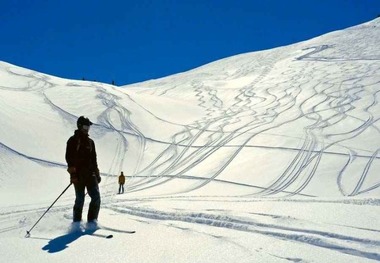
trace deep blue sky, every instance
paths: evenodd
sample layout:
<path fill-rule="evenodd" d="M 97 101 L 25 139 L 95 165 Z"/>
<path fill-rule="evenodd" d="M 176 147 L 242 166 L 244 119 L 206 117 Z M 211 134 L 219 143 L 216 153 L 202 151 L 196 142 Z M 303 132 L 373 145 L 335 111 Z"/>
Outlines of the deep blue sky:
<path fill-rule="evenodd" d="M 305 40 L 332 31 L 363 23 L 376 18 L 380 13 L 380 0 L 191 0 L 122 0 L 118 1 L 74 0 L 0 0 L 0 60 L 56 76 L 73 79 L 80 79 L 84 78 L 109 83 L 114 80 L 118 86 L 161 77 L 185 71 L 216 60 L 238 54 L 281 46 Z"/>

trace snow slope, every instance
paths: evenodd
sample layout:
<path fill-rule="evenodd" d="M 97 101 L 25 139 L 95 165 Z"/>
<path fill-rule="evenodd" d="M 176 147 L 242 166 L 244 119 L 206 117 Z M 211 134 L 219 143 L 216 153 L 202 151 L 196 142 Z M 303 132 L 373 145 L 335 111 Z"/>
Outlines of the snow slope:
<path fill-rule="evenodd" d="M 0 62 L 0 255 L 5 262 L 364 262 L 380 261 L 380 153 L 380 46 L 380 19 L 284 47 L 239 55 L 214 62 L 184 73 L 122 87 L 117 87 L 101 83 L 63 79 Z M 25 234 L 69 183 L 64 156 L 67 139 L 73 134 L 77 117 L 87 115 L 94 123 L 89 133 L 96 143 L 99 164 L 103 179 L 101 183 L 102 207 L 99 219 L 103 228 L 94 235 L 76 235 L 69 232 L 74 194 L 71 187 L 33 230 L 30 238 L 24 238 Z M 127 177 L 126 194 L 117 195 L 117 178 L 122 170 Z M 115 236 L 110 240 L 100 237 L 111 233 Z M 136 230 L 136 234 L 127 234 L 124 230 Z"/>

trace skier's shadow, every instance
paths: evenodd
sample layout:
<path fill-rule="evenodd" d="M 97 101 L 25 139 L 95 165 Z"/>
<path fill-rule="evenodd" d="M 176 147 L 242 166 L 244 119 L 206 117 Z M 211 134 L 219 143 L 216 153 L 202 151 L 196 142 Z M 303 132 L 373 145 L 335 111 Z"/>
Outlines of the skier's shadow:
<path fill-rule="evenodd" d="M 68 245 L 84 235 L 90 235 L 92 234 L 96 231 L 94 230 L 95 231 L 75 232 L 69 233 L 58 237 L 53 239 L 48 242 L 48 244 L 43 247 L 42 250 L 46 250 L 49 253 L 56 253 L 62 251 L 67 248 L 68 248 Z"/>

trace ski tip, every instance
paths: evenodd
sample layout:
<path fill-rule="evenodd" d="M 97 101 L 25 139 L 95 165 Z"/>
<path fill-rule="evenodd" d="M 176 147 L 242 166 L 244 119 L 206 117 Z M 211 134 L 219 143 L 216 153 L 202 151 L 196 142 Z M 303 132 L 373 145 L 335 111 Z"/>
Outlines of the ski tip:
<path fill-rule="evenodd" d="M 108 239 L 113 238 L 113 235 L 111 234 L 105 237 Z"/>

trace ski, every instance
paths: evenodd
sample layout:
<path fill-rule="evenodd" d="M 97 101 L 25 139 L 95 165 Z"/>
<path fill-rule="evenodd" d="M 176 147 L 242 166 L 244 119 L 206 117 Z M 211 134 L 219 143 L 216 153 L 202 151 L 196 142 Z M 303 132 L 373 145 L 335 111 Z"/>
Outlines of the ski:
<path fill-rule="evenodd" d="M 133 234 L 137 232 L 133 230 L 123 230 L 111 228 L 109 227 L 101 226 L 100 229 L 108 230 L 109 231 L 118 233 Z"/>
<path fill-rule="evenodd" d="M 113 236 L 112 234 L 104 234 L 98 233 L 96 232 L 102 229 L 100 227 L 99 229 L 87 230 L 85 230 L 82 234 L 82 235 L 86 235 L 98 237 L 109 239 L 114 237 Z"/>
<path fill-rule="evenodd" d="M 91 233 L 93 234 L 89 234 L 87 235 L 98 237 L 109 239 L 113 238 L 113 235 L 111 234 L 106 235 L 95 233 Z"/>

